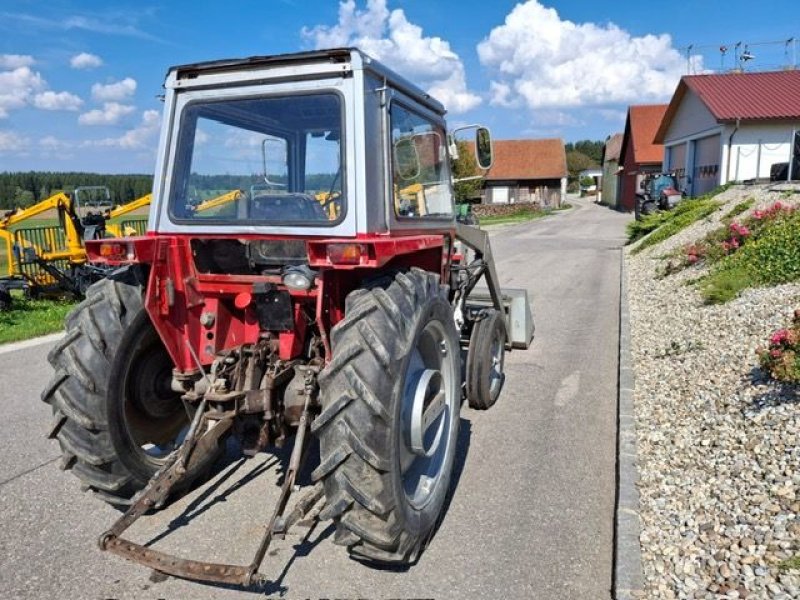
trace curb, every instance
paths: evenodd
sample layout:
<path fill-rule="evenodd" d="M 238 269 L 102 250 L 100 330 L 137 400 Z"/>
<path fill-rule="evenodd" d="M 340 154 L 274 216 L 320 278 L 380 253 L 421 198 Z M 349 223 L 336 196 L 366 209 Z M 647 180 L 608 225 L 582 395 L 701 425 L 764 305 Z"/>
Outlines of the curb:
<path fill-rule="evenodd" d="M 9 353 L 28 348 L 50 343 L 56 342 L 64 337 L 64 331 L 26 340 L 17 342 L 12 342 L 4 344 L 0 344 L 0 355 Z"/>
<path fill-rule="evenodd" d="M 613 597 L 617 600 L 625 600 L 644 597 L 643 585 L 644 581 L 641 556 L 640 536 L 639 495 L 636 485 L 638 478 L 635 421 L 633 394 L 635 386 L 631 355 L 630 322 L 626 269 L 624 251 L 621 251 L 620 286 L 618 404 L 617 464 L 617 495 L 615 507 Z"/>

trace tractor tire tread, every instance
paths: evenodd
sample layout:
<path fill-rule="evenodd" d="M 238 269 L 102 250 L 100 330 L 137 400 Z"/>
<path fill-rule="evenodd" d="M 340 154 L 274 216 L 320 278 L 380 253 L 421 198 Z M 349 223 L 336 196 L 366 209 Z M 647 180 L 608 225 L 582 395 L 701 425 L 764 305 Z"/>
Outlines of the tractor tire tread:
<path fill-rule="evenodd" d="M 351 556 L 384 563 L 405 563 L 415 558 L 425 540 L 413 536 L 402 528 L 399 515 L 403 508 L 397 505 L 392 490 L 391 460 L 388 454 L 391 441 L 391 391 L 410 343 L 417 307 L 436 296 L 445 295 L 447 288 L 440 285 L 438 275 L 414 268 L 404 273 L 397 273 L 389 285 L 356 290 L 347 296 L 345 318 L 332 329 L 333 358 L 319 377 L 324 410 L 312 425 L 312 430 L 319 437 L 322 463 L 314 473 L 315 479 L 323 481 L 327 502 L 320 514 L 321 519 L 333 518 L 336 525 L 335 543 L 347 546 Z"/>
<path fill-rule="evenodd" d="M 90 287 L 85 298 L 66 318 L 66 334 L 48 354 L 48 360 L 56 372 L 42 393 L 42 400 L 52 407 L 56 419 L 51 434 L 58 440 L 62 453 L 62 463 L 68 466 L 90 491 L 96 493 L 106 501 L 123 508 L 138 489 L 133 477 L 119 461 L 105 423 L 103 407 L 110 364 L 123 330 L 143 305 L 139 286 L 107 278 Z"/>

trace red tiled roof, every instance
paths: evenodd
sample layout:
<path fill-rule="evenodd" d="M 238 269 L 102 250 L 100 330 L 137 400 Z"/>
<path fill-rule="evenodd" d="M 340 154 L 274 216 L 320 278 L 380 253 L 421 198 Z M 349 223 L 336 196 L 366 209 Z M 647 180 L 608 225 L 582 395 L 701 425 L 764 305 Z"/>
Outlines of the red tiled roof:
<path fill-rule="evenodd" d="M 633 143 L 633 150 L 634 162 L 638 164 L 660 164 L 663 160 L 663 146 L 653 141 L 656 133 L 667 109 L 668 105 L 664 104 L 657 105 L 634 105 L 629 107 L 623 139 L 620 151 L 620 157 L 624 158 L 628 145 Z"/>
<path fill-rule="evenodd" d="M 785 71 L 684 76 L 680 81 L 663 120 L 657 132 L 656 140 L 663 141 L 668 128 L 686 92 L 690 90 L 697 95 L 718 122 L 733 122 L 739 119 L 743 121 L 754 120 L 789 120 L 800 119 L 800 70 Z"/>
<path fill-rule="evenodd" d="M 564 144 L 561 139 L 527 139 L 523 140 L 493 140 L 493 146 L 494 158 L 492 167 L 486 175 L 486 180 L 558 179 L 567 176 L 566 156 Z"/>

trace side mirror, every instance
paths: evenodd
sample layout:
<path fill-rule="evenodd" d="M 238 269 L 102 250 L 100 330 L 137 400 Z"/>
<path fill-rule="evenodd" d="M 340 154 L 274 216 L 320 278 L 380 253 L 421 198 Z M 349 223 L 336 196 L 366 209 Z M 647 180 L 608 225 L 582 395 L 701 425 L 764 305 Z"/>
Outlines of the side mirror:
<path fill-rule="evenodd" d="M 404 180 L 411 180 L 415 179 L 419 176 L 421 168 L 420 159 L 414 137 L 410 136 L 397 140 L 394 144 L 394 163 L 395 171 L 400 178 Z"/>
<path fill-rule="evenodd" d="M 479 127 L 476 131 L 475 145 L 476 151 L 476 158 L 478 166 L 483 170 L 487 170 L 491 168 L 493 161 L 492 145 L 490 131 L 484 127 Z"/>

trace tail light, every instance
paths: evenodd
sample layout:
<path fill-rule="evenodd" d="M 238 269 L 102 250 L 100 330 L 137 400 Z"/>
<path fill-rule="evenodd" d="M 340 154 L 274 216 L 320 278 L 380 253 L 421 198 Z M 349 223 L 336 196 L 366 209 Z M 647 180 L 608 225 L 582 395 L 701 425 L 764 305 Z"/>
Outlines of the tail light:
<path fill-rule="evenodd" d="M 108 241 L 110 242 L 102 242 L 99 247 L 99 256 L 104 259 L 113 262 L 128 261 L 132 261 L 136 259 L 135 245 L 131 242 Z"/>
<path fill-rule="evenodd" d="M 368 249 L 364 244 L 352 243 L 333 243 L 327 245 L 327 258 L 331 264 L 350 265 L 356 265 L 361 263 L 362 257 L 368 257 Z"/>

